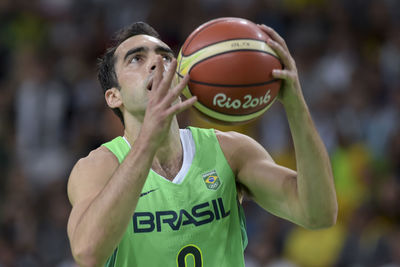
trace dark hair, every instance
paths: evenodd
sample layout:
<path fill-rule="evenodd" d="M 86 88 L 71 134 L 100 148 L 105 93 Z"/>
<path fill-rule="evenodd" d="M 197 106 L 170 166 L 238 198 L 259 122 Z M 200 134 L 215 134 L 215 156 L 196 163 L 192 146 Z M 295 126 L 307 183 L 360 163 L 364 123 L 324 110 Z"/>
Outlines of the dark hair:
<path fill-rule="evenodd" d="M 99 59 L 98 66 L 98 79 L 100 83 L 104 93 L 109 89 L 115 87 L 119 89 L 120 88 L 115 70 L 115 62 L 116 58 L 114 56 L 116 50 L 120 44 L 129 38 L 133 36 L 142 34 L 152 36 L 159 39 L 160 37 L 156 30 L 146 23 L 142 22 L 135 22 L 122 29 L 115 34 L 112 39 L 110 46 L 106 51 L 104 55 Z M 119 108 L 112 108 L 113 112 L 119 117 L 124 126 L 124 121 L 122 113 Z"/>

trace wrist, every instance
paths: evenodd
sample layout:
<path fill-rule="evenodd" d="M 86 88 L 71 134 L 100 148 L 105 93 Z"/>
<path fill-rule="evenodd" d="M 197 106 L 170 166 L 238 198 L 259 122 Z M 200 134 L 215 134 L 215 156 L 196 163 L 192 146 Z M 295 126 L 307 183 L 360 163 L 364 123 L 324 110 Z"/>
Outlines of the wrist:
<path fill-rule="evenodd" d="M 305 108 L 306 106 L 305 100 L 303 95 L 300 89 L 294 88 L 290 88 L 293 90 L 288 90 L 289 88 L 283 91 L 280 100 L 286 111 L 290 111 L 292 110 L 296 112 L 298 112 Z"/>
<path fill-rule="evenodd" d="M 153 138 L 152 134 L 147 134 L 142 131 L 141 131 L 135 141 L 136 146 L 135 147 L 141 150 L 145 150 L 151 154 L 156 152 L 158 145 L 157 141 Z"/>

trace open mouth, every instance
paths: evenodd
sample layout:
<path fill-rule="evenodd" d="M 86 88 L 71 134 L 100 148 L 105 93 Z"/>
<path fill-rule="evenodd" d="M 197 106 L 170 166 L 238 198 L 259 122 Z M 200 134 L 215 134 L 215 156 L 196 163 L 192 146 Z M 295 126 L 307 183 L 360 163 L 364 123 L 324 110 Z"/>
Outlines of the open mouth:
<path fill-rule="evenodd" d="M 153 80 L 152 78 L 148 83 L 147 88 L 147 90 L 151 91 L 152 90 Z"/>

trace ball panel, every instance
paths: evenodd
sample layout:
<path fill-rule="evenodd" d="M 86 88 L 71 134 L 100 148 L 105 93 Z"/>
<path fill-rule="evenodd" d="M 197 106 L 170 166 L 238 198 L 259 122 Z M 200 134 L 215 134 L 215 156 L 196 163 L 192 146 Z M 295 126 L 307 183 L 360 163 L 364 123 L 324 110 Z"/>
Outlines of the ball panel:
<path fill-rule="evenodd" d="M 250 51 L 259 52 L 269 54 L 279 60 L 279 59 L 275 52 L 264 41 L 247 39 L 234 39 L 236 40 L 222 41 L 203 48 L 188 56 L 182 56 L 182 49 L 180 52 L 177 59 L 178 63 L 177 69 L 179 74 L 183 76 L 187 74 L 193 66 L 209 58 L 216 56 L 220 54 L 225 54 L 229 52 Z"/>
<path fill-rule="evenodd" d="M 198 102 L 194 103 L 195 108 L 201 112 L 201 114 L 202 114 L 215 120 L 227 123 L 237 123 L 248 122 L 255 119 L 260 116 L 269 109 L 270 106 L 275 102 L 276 98 L 274 98 L 269 104 L 262 109 L 256 112 L 251 114 L 241 115 L 233 115 L 225 114 L 217 112 L 214 110 L 209 108 Z"/>
<path fill-rule="evenodd" d="M 191 68 L 190 73 L 191 80 L 204 82 L 205 83 L 217 84 L 229 86 L 240 85 L 245 85 L 263 83 L 274 79 L 272 76 L 271 69 L 277 69 L 282 67 L 280 61 L 268 54 L 257 51 L 235 51 L 217 55 L 200 62 L 199 62 Z"/>
<path fill-rule="evenodd" d="M 198 99 L 198 103 L 200 103 L 206 107 L 222 114 L 231 115 L 241 115 L 239 114 L 247 115 L 261 110 L 276 98 L 281 84 L 281 80 L 275 80 L 268 83 L 258 86 L 229 87 L 211 86 L 193 83 L 194 82 L 189 82 L 188 86 L 191 94 L 196 95 Z"/>
<path fill-rule="evenodd" d="M 267 34 L 260 30 L 257 25 L 250 21 L 245 19 L 233 18 L 222 18 L 210 21 L 202 25 L 193 32 L 188 38 L 182 48 L 182 54 L 186 56 L 191 54 L 200 49 L 211 44 L 216 43 L 222 40 L 241 39 L 243 38 L 260 40 L 265 41 L 269 38 Z"/>

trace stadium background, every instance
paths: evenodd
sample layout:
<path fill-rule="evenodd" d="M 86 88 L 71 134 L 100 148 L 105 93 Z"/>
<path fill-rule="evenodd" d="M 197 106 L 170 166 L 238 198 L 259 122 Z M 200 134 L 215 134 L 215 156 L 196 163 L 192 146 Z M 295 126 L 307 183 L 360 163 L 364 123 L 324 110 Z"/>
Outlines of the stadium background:
<path fill-rule="evenodd" d="M 25 266 L 73 266 L 66 234 L 66 223 L 70 208 L 66 194 L 67 177 L 74 162 L 105 141 L 122 133 L 119 121 L 106 107 L 95 73 L 96 59 L 104 50 L 111 33 L 123 25 L 139 20 L 147 21 L 160 32 L 163 39 L 176 51 L 191 31 L 209 19 L 225 16 L 242 17 L 272 26 L 285 38 L 297 64 L 304 93 L 313 117 L 331 156 L 339 200 L 339 215 L 337 225 L 327 230 L 307 231 L 263 212 L 252 202 L 245 202 L 250 243 L 245 254 L 247 267 L 270 266 L 400 266 L 400 10 L 400 1 L 394 0 L 274 0 L 149 0 L 145 1 L 131 0 L 0 0 L 0 263 L 0 267 Z M 233 129 L 251 135 L 264 145 L 279 163 L 295 168 L 293 150 L 283 109 L 278 102 L 260 120 L 245 126 L 221 129 Z M 208 124 L 191 111 L 179 116 L 182 125 L 222 127 Z"/>

